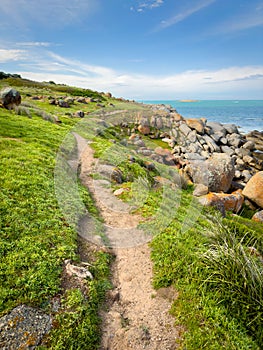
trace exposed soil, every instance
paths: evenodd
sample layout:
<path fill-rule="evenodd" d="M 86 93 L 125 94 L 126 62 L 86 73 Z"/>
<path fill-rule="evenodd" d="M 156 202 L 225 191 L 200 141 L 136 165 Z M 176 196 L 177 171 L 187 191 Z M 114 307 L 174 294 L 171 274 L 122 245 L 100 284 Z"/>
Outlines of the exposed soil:
<path fill-rule="evenodd" d="M 149 237 L 141 230 L 137 226 L 141 218 L 130 213 L 130 207 L 114 196 L 107 180 L 94 180 L 91 175 L 97 170 L 98 160 L 93 157 L 93 150 L 79 136 L 75 135 L 79 145 L 81 165 L 80 180 L 91 192 L 105 222 L 107 236 L 109 240 L 111 249 L 116 258 L 112 266 L 112 280 L 113 288 L 108 294 L 105 310 L 101 311 L 101 316 L 103 320 L 101 350 L 112 349 L 124 350 L 131 349 L 171 350 L 177 348 L 181 329 L 174 326 L 174 319 L 169 313 L 172 301 L 177 297 L 176 291 L 172 287 L 155 291 L 152 286 L 152 263 L 150 258 Z M 83 237 L 85 236 L 83 228 L 90 229 L 88 217 L 86 224 L 82 228 Z"/>

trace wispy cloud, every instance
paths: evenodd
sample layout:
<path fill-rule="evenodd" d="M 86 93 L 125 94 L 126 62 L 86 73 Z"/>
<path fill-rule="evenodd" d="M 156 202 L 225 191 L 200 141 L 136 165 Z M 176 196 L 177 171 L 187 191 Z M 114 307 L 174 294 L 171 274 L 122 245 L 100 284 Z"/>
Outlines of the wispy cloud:
<path fill-rule="evenodd" d="M 7 49 L 0 49 L 0 63 L 4 63 L 12 61 L 16 61 L 23 60 L 27 58 L 27 54 L 25 50 Z"/>
<path fill-rule="evenodd" d="M 136 6 L 129 7 L 131 11 L 144 12 L 146 10 L 151 10 L 155 8 L 157 8 L 163 5 L 164 4 L 164 0 L 147 0 L 143 2 L 138 2 L 140 3 Z"/>
<path fill-rule="evenodd" d="M 20 42 L 16 43 L 17 46 L 30 47 L 48 47 L 52 45 L 52 43 L 48 42 Z"/>
<path fill-rule="evenodd" d="M 156 29 L 156 32 L 174 25 L 184 20 L 195 13 L 199 12 L 199 11 L 215 2 L 217 0 L 203 0 L 197 2 L 186 8 L 182 11 L 165 20 L 162 21 Z"/>

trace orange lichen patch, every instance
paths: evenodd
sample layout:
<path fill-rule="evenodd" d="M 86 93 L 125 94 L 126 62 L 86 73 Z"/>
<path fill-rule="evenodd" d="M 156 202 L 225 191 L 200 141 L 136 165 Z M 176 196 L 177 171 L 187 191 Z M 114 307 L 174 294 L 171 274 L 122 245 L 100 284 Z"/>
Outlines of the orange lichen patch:
<path fill-rule="evenodd" d="M 200 201 L 202 205 L 208 206 L 212 206 L 217 207 L 221 205 L 223 205 L 226 211 L 231 211 L 235 213 L 238 213 L 242 207 L 244 201 L 244 197 L 242 194 L 241 190 L 238 190 L 230 194 L 222 193 L 215 193 L 211 192 L 204 196 L 200 197 Z"/>
<path fill-rule="evenodd" d="M 244 197 L 241 190 L 238 190 L 230 194 L 221 193 L 217 193 L 215 194 L 217 198 L 223 202 L 226 211 L 233 211 L 234 213 L 238 213 L 241 209 L 244 202 Z"/>
<path fill-rule="evenodd" d="M 188 126 L 192 129 L 194 129 L 199 133 L 203 134 L 204 132 L 204 122 L 203 124 L 202 120 L 194 118 L 189 118 L 191 119 L 186 119 L 186 122 Z"/>

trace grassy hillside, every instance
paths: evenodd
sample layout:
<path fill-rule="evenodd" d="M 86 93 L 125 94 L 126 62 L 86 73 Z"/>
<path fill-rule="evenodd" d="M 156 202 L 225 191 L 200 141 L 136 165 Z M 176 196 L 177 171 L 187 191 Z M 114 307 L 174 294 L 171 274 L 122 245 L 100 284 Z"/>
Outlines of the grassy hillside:
<path fill-rule="evenodd" d="M 85 292 L 77 284 L 65 290 L 62 282 L 63 274 L 63 263 L 65 259 L 80 260 L 79 241 L 76 228 L 67 222 L 57 202 L 54 185 L 54 169 L 57 152 L 65 137 L 80 119 L 72 117 L 75 111 L 84 110 L 88 119 L 88 113 L 98 110 L 103 104 L 107 110 L 136 110 L 138 105 L 89 90 L 57 85 L 51 82 L 44 84 L 11 77 L 0 81 L 0 86 L 15 86 L 22 95 L 23 105 L 16 111 L 10 111 L 0 108 L 0 253 L 0 314 L 4 315 L 17 305 L 23 303 L 41 308 L 47 312 L 52 312 L 52 297 L 62 294 L 62 310 L 55 317 L 54 328 L 41 348 L 64 349 L 96 349 L 99 345 L 99 324 L 98 311 L 106 290 L 110 288 L 109 277 L 110 256 L 103 251 L 87 245 L 92 265 L 94 280 L 88 281 Z M 177 202 L 174 194 L 164 202 L 160 212 L 160 199 L 163 195 L 163 188 L 151 186 L 145 202 L 138 210 L 142 216 L 156 218 L 148 223 L 147 229 L 160 232 L 151 243 L 154 266 L 154 286 L 158 288 L 173 285 L 180 292 L 171 309 L 176 321 L 182 326 L 181 349 L 259 349 L 263 347 L 262 321 L 263 317 L 263 271 L 261 258 L 263 253 L 262 234 L 262 225 L 243 218 L 230 216 L 224 219 L 218 217 L 214 211 L 205 211 L 191 224 L 189 212 L 195 210 L 200 214 L 201 208 L 192 201 L 191 187 L 175 193 L 180 197 Z M 145 161 L 138 156 L 133 166 L 128 162 L 125 153 L 111 156 L 107 160 L 120 167 L 126 181 L 122 186 L 130 189 L 122 199 L 133 201 L 135 197 L 133 182 L 140 177 L 147 180 L 150 185 L 154 183 L 153 177 L 158 173 L 149 171 L 143 165 Z M 97 157 L 105 157 L 107 147 L 111 147 L 113 138 L 117 144 L 128 136 L 117 126 L 99 134 L 92 140 Z M 73 102 L 68 109 L 51 104 L 48 99 L 75 96 L 90 97 L 95 101 L 87 103 Z M 79 185 L 79 191 L 87 208 L 100 218 L 88 191 Z M 162 223 L 166 208 L 174 209 L 176 213 L 168 225 Z M 259 255 L 251 254 L 252 246 Z M 169 173 L 165 167 L 162 174 Z"/>

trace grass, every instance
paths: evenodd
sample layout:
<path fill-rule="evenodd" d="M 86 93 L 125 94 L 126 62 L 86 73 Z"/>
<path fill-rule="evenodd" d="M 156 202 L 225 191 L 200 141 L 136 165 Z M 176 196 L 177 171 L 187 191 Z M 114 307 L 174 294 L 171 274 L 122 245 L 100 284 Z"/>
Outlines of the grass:
<path fill-rule="evenodd" d="M 100 321 L 98 315 L 98 309 L 103 300 L 105 292 L 109 287 L 108 276 L 109 272 L 110 256 L 100 251 L 92 253 L 92 273 L 95 279 L 86 282 L 88 293 L 84 293 L 79 287 L 73 288 L 66 293 L 61 287 L 62 266 L 65 259 L 79 261 L 77 238 L 76 222 L 69 224 L 64 215 L 58 202 L 55 191 L 54 173 L 58 151 L 65 137 L 71 129 L 80 120 L 67 117 L 61 108 L 59 118 L 63 122 L 59 124 L 53 123 L 54 107 L 45 102 L 33 101 L 23 92 L 32 95 L 47 93 L 50 87 L 42 84 L 29 83 L 25 88 L 22 81 L 23 93 L 23 105 L 19 112 L 0 109 L 0 177 L 1 181 L 0 208 L 0 315 L 6 314 L 13 308 L 22 303 L 41 308 L 50 313 L 50 301 L 52 297 L 65 293 L 61 311 L 55 316 L 56 324 L 54 331 L 50 334 L 42 348 L 67 349 L 71 348 L 88 349 L 94 349 L 98 346 L 100 339 Z M 100 222 L 99 214 L 89 193 L 77 182 L 79 193 L 84 207 Z M 84 107 L 89 111 L 93 111 L 96 107 L 92 104 Z M 80 106 L 73 106 L 68 112 L 72 112 Z M 10 82 L 5 80 L 0 82 L 2 86 Z M 52 118 L 42 118 L 48 114 Z M 103 229 L 100 223 L 98 230 Z M 72 209 L 75 204 L 71 201 Z"/>
<path fill-rule="evenodd" d="M 173 284 L 179 292 L 179 298 L 173 303 L 172 312 L 179 324 L 184 326 L 186 331 L 180 348 L 195 349 L 262 349 L 262 263 L 248 253 L 248 242 L 237 236 L 233 230 L 232 223 L 225 220 L 223 225 L 220 218 L 216 221 L 207 220 L 207 214 L 200 216 L 190 230 L 182 231 L 182 224 L 186 218 L 187 198 L 185 203 L 180 206 L 176 214 L 176 218 L 158 235 L 152 240 L 152 256 L 154 263 L 154 284 L 155 288 L 166 287 Z M 224 237 L 233 237 L 232 245 L 225 245 Z M 216 231 L 217 243 L 211 238 Z M 181 195 L 186 198 L 186 193 Z M 252 230 L 250 233 L 254 238 Z"/>

